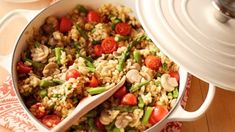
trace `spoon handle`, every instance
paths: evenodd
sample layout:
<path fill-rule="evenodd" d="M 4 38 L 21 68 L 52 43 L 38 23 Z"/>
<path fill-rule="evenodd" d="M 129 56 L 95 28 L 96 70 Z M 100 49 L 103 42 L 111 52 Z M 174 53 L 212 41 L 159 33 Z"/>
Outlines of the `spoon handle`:
<path fill-rule="evenodd" d="M 59 132 L 67 130 L 70 126 L 77 122 L 81 117 L 94 108 L 106 100 L 116 92 L 120 87 L 124 85 L 126 79 L 125 75 L 118 84 L 113 87 L 112 87 L 108 90 L 100 94 L 94 96 L 88 97 L 84 99 L 78 104 L 73 112 L 61 122 L 53 128 L 52 127 L 51 132 Z"/>

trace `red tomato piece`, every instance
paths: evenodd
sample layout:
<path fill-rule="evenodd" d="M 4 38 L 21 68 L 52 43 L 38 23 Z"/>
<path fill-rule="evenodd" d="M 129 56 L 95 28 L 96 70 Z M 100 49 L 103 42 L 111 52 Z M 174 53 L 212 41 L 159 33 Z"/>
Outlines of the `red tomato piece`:
<path fill-rule="evenodd" d="M 65 17 L 62 17 L 60 23 L 60 32 L 64 33 L 69 31 L 69 29 L 70 31 L 73 24 L 71 20 Z"/>
<path fill-rule="evenodd" d="M 153 70 L 158 70 L 161 65 L 161 59 L 159 57 L 151 55 L 150 55 L 146 57 L 145 60 L 145 65 L 149 68 Z"/>
<path fill-rule="evenodd" d="M 29 73 L 32 69 L 32 67 L 26 65 L 21 61 L 20 60 L 17 64 L 17 71 L 20 73 Z"/>
<path fill-rule="evenodd" d="M 104 53 L 103 52 L 101 45 L 95 45 L 94 48 L 94 52 L 95 56 L 99 57 L 100 56 Z"/>
<path fill-rule="evenodd" d="M 121 99 L 123 98 L 123 96 L 127 94 L 127 90 L 125 86 L 122 86 L 122 87 L 118 89 L 119 90 L 114 93 L 114 97 Z"/>
<path fill-rule="evenodd" d="M 99 131 L 104 132 L 106 131 L 104 125 L 100 122 L 99 118 L 96 118 L 95 122 L 96 126 L 99 130 Z"/>
<path fill-rule="evenodd" d="M 119 23 L 117 24 L 116 24 L 115 28 L 115 32 L 118 34 L 125 36 L 129 35 L 131 32 L 131 26 L 129 24 L 125 23 Z"/>
<path fill-rule="evenodd" d="M 105 39 L 102 41 L 102 42 L 101 46 L 104 53 L 109 54 L 117 50 L 118 46 L 116 42 L 113 37 L 109 37 Z"/>
<path fill-rule="evenodd" d="M 121 101 L 121 104 L 124 105 L 136 105 L 137 103 L 137 99 L 135 95 L 131 93 L 127 93 L 126 96 L 125 94 Z"/>
<path fill-rule="evenodd" d="M 33 105 L 30 107 L 30 109 L 31 113 L 37 118 L 39 119 L 40 118 L 46 115 L 46 111 L 45 106 L 41 103 L 37 103 Z"/>
<path fill-rule="evenodd" d="M 59 123 L 60 123 L 61 119 L 60 117 L 54 114 L 52 115 L 47 115 L 43 117 L 41 121 L 42 121 L 43 124 L 50 128 L 53 127 Z"/>
<path fill-rule="evenodd" d="M 101 21 L 101 19 L 99 15 L 96 11 L 89 11 L 87 17 L 88 22 L 97 22 L 97 23 Z"/>
<path fill-rule="evenodd" d="M 89 86 L 92 87 L 96 87 L 100 84 L 99 83 L 98 79 L 94 76 L 93 75 L 89 82 Z"/>
<path fill-rule="evenodd" d="M 179 82 L 180 78 L 179 73 L 175 71 L 170 71 L 169 74 L 170 76 L 176 78 L 177 82 Z"/>
<path fill-rule="evenodd" d="M 165 117 L 166 116 L 168 112 L 167 108 L 166 108 L 163 106 L 159 105 L 155 107 L 154 108 L 149 119 L 149 123 L 153 125 L 154 124 L 155 124 Z"/>
<path fill-rule="evenodd" d="M 79 74 L 78 70 L 75 69 L 71 69 L 67 71 L 66 76 L 66 80 L 69 80 L 71 78 L 75 78 L 75 79 L 80 76 L 80 72 Z"/>

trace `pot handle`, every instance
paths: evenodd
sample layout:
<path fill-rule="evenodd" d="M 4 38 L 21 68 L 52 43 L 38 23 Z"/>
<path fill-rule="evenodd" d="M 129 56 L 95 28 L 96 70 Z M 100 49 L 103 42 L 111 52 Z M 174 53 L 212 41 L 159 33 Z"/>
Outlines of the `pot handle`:
<path fill-rule="evenodd" d="M 210 84 L 209 83 L 209 87 L 208 91 L 207 96 L 203 103 L 198 110 L 197 110 L 193 112 L 189 112 L 183 109 L 180 103 L 178 103 L 178 104 L 170 116 L 169 115 L 168 121 L 191 121 L 195 120 L 199 118 L 205 113 L 212 101 L 214 97 L 216 88 L 214 85 Z"/>
<path fill-rule="evenodd" d="M 4 27 L 7 22 L 11 20 L 14 16 L 20 16 L 18 15 L 25 17 L 29 24 L 29 22 L 42 10 L 32 10 L 16 9 L 18 10 L 14 10 L 10 12 L 4 16 L 2 17 L 4 18 L 0 19 L 0 30 Z M 0 53 L 0 67 L 2 67 L 8 71 L 8 73 L 12 73 L 10 72 L 11 70 L 11 61 L 13 53 L 12 52 L 6 55 L 1 55 Z"/>

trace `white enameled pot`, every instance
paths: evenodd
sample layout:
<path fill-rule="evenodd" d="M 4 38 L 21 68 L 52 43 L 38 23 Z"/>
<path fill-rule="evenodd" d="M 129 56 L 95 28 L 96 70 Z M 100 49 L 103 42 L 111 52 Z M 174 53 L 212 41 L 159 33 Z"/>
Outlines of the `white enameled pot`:
<path fill-rule="evenodd" d="M 0 56 L 0 65 L 8 70 L 12 77 L 15 91 L 19 101 L 20 101 L 21 105 L 39 130 L 42 131 L 51 131 L 36 119 L 26 107 L 22 99 L 18 90 L 17 82 L 17 78 L 16 63 L 19 61 L 21 53 L 26 47 L 26 41 L 32 34 L 34 28 L 39 28 L 43 23 L 46 18 L 51 15 L 61 16 L 66 14 L 67 12 L 71 10 L 78 4 L 82 4 L 93 8 L 97 8 L 106 3 L 111 3 L 115 5 L 124 5 L 128 7 L 132 8 L 134 16 L 136 11 L 135 7 L 136 1 L 134 0 L 99 0 L 99 2 L 92 0 L 62 0 L 46 8 L 41 11 L 19 10 L 12 11 L 4 17 L 2 19 L 0 22 L 0 29 L 10 20 L 10 18 L 16 15 L 22 15 L 28 20 L 28 24 L 22 32 L 20 36 L 18 37 L 15 45 L 13 54 L 11 54 L 4 56 Z M 213 99 L 215 91 L 215 87 L 211 84 L 209 86 L 209 90 L 206 98 L 204 102 L 198 110 L 191 112 L 186 111 L 181 107 L 180 102 L 184 93 L 186 86 L 188 77 L 188 73 L 181 66 L 180 71 L 180 77 L 179 96 L 176 104 L 164 119 L 147 130 L 145 131 L 153 132 L 160 131 L 165 124 L 170 121 L 190 121 L 195 120 L 201 116 L 207 109 L 211 103 Z"/>

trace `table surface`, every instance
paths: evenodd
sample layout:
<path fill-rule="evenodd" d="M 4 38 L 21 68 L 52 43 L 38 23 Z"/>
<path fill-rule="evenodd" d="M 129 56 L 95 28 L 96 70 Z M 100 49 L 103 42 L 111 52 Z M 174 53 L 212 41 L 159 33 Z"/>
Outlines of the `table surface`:
<path fill-rule="evenodd" d="M 231 132 L 235 131 L 235 92 L 226 91 L 219 88 L 217 88 L 215 97 L 210 107 L 206 113 L 199 119 L 195 121 L 188 122 L 184 122 L 182 128 L 182 132 Z M 201 104 L 206 96 L 208 88 L 208 84 L 193 76 L 192 81 L 192 85 L 189 91 L 190 95 L 187 103 L 186 110 L 191 111 L 196 110 Z M 16 35 L 20 32 L 21 28 L 27 21 L 22 20 L 24 21 L 20 21 L 16 24 L 12 23 L 14 22 L 9 22 L 6 27 L 0 30 L 1 37 L 0 42 L 0 55 L 4 55 L 11 52 L 12 47 L 11 43 L 14 43 L 14 39 L 10 39 L 11 37 Z M 14 9 L 40 9 L 48 5 L 51 0 L 41 0 L 38 2 L 23 4 L 16 4 L 5 2 L 2 0 L 0 0 L 0 18 L 2 18 L 5 14 Z M 4 69 L 0 67 L 0 82 L 3 78 L 2 77 L 8 73 Z M 3 34 L 3 31 L 12 31 L 12 24 L 14 27 L 14 32 L 11 32 L 11 34 Z M 3 130 L 0 125 L 0 131 L 2 132 Z M 24 18 L 13 18 L 18 20 Z"/>

